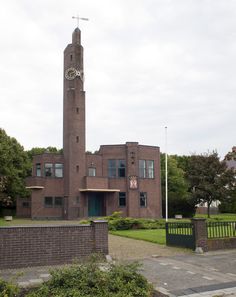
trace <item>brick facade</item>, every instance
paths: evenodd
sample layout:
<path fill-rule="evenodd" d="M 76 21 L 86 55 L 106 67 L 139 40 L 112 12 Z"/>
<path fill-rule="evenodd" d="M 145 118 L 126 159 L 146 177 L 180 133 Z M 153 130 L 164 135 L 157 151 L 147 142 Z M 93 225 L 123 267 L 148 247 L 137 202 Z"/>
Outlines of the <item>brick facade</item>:
<path fill-rule="evenodd" d="M 108 254 L 108 229 L 107 222 L 103 221 L 95 221 L 90 225 L 65 225 L 61 226 L 57 225 L 46 226 L 0 227 L 0 236 L 1 240 L 0 249 L 0 265 L 1 269 L 24 267 L 50 265 L 54 265 L 71 263 L 75 260 L 81 260 L 89 256 L 93 253 L 101 253 L 105 255 Z"/>
<path fill-rule="evenodd" d="M 44 218 L 75 219 L 93 216 L 97 217 L 111 214 L 115 211 L 122 211 L 124 216 L 158 218 L 162 217 L 160 178 L 160 148 L 155 146 L 140 145 L 136 142 L 128 142 L 124 144 L 110 145 L 102 145 L 97 153 L 93 154 L 85 152 L 86 137 L 85 128 L 85 108 L 86 104 L 83 77 L 84 70 L 83 61 L 83 48 L 81 44 L 81 32 L 77 27 L 72 34 L 72 43 L 68 44 L 64 52 L 64 85 L 63 108 L 63 154 L 47 153 L 34 156 L 33 163 L 32 177 L 27 179 L 27 186 L 31 191 L 31 206 L 30 215 L 32 219 Z M 116 176 L 109 176 L 108 163 L 113 160 L 116 164 Z M 126 201 L 123 205 L 119 204 L 119 192 L 125 193 Z M 146 163 L 142 169 L 146 174 L 140 175 L 139 161 Z M 20 201 L 18 201 L 17 210 L 17 215 L 22 215 L 22 209 Z M 63 172 L 59 177 L 56 173 L 57 166 L 61 166 Z M 130 179 L 135 179 L 136 187 L 132 188 L 130 184 Z M 123 169 L 118 168 L 120 160 L 125 164 Z M 119 170 L 123 170 L 123 174 L 119 176 Z M 141 204 L 140 197 L 144 197 Z"/>

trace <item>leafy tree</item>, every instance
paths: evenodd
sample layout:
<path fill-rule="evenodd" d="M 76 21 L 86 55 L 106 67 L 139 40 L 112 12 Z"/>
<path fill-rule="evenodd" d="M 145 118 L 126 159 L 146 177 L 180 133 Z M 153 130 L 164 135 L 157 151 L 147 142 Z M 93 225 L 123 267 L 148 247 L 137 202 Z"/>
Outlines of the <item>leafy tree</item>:
<path fill-rule="evenodd" d="M 36 147 L 32 148 L 32 149 L 27 151 L 28 157 L 29 155 L 30 160 L 32 160 L 34 155 L 36 155 L 46 153 L 62 153 L 62 149 L 57 149 L 56 147 L 52 147 L 50 146 L 46 148 Z"/>
<path fill-rule="evenodd" d="M 4 130 L 0 128 L 0 172 L 1 180 L 0 193 L 1 205 L 5 200 L 9 205 L 9 198 L 13 204 L 17 196 L 24 197 L 28 195 L 28 191 L 26 190 L 24 181 L 26 176 L 29 175 L 31 168 L 31 163 L 26 152 L 25 152 L 23 147 L 19 144 L 15 138 L 8 136 Z"/>
<path fill-rule="evenodd" d="M 174 216 L 175 214 L 179 213 L 185 216 L 192 216 L 195 212 L 195 206 L 190 197 L 188 190 L 188 184 L 185 178 L 185 173 L 183 169 L 179 167 L 176 156 L 168 156 L 168 213 L 170 217 Z M 163 208 L 163 214 L 165 214 L 165 159 L 165 155 L 161 153 L 161 180 Z"/>
<path fill-rule="evenodd" d="M 207 203 L 207 207 L 208 217 L 210 217 L 210 207 L 213 201 L 222 201 L 231 197 L 235 191 L 235 174 L 233 170 L 227 168 L 226 162 L 220 160 L 216 152 L 206 154 L 202 155 L 192 155 L 189 162 L 189 166 L 187 174 L 190 185 L 193 200 L 196 204 L 201 203 Z"/>

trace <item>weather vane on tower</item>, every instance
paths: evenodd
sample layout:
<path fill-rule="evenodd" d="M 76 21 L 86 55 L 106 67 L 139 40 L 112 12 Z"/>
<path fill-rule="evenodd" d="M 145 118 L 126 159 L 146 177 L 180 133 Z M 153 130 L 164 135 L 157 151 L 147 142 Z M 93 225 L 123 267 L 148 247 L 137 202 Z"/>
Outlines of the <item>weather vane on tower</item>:
<path fill-rule="evenodd" d="M 79 20 L 88 21 L 90 20 L 87 18 L 79 17 L 78 13 L 77 16 L 72 16 L 72 18 L 77 20 L 77 26 L 79 29 Z"/>

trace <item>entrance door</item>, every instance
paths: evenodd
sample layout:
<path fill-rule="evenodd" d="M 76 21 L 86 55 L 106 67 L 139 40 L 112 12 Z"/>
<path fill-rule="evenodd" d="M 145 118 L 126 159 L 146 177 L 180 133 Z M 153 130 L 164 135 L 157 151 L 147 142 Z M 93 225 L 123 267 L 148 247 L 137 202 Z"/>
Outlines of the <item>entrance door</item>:
<path fill-rule="evenodd" d="M 104 198 L 103 193 L 97 193 L 93 192 L 95 193 L 89 193 L 88 198 L 88 215 L 89 217 L 94 216 L 101 216 L 105 214 L 103 214 L 104 204 Z"/>

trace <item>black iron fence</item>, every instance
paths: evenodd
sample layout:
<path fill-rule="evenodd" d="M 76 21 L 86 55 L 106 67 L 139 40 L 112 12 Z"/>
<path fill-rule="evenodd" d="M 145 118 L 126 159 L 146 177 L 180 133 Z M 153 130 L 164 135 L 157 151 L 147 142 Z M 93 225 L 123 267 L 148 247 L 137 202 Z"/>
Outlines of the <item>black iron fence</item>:
<path fill-rule="evenodd" d="M 223 238 L 232 237 L 236 237 L 236 221 L 225 221 L 223 222 L 211 222 L 207 223 L 207 231 L 208 237 L 209 239 L 216 238 Z"/>
<path fill-rule="evenodd" d="M 166 223 L 166 244 L 169 246 L 177 246 L 195 249 L 195 244 L 194 227 L 192 223 Z"/>

